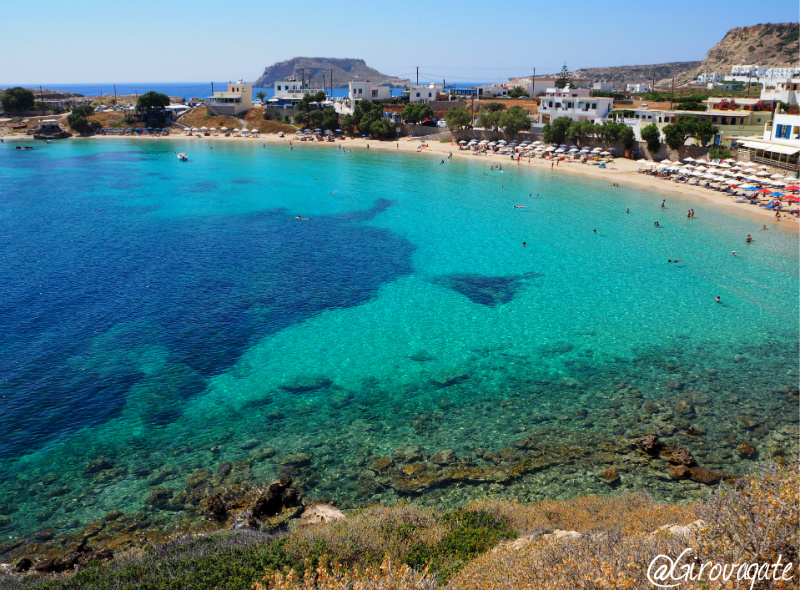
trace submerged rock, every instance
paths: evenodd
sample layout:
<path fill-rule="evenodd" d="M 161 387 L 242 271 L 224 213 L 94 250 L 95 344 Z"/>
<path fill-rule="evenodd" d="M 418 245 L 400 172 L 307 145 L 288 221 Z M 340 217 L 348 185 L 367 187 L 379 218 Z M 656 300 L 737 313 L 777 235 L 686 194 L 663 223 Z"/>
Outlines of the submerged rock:
<path fill-rule="evenodd" d="M 658 454 L 661 450 L 663 446 L 656 435 L 646 435 L 635 440 L 640 449 L 649 454 L 654 455 Z"/>
<path fill-rule="evenodd" d="M 442 450 L 434 454 L 431 458 L 431 462 L 440 465 L 449 465 L 457 462 L 457 457 L 454 451 L 450 450 Z"/>
<path fill-rule="evenodd" d="M 221 521 L 225 519 L 227 511 L 225 502 L 220 494 L 214 494 L 208 498 L 205 504 L 205 512 L 208 518 L 218 521 Z"/>
<path fill-rule="evenodd" d="M 296 394 L 310 392 L 329 387 L 333 383 L 332 380 L 325 376 L 319 375 L 317 376 L 303 376 L 295 378 L 295 379 L 280 386 L 281 389 L 287 392 Z"/>
<path fill-rule="evenodd" d="M 433 282 L 455 291 L 466 297 L 474 303 L 491 307 L 495 307 L 512 301 L 515 295 L 524 285 L 526 280 L 541 276 L 537 273 L 532 272 L 520 275 L 507 277 L 496 277 L 473 274 L 459 274 L 447 275 L 436 278 Z"/>
<path fill-rule="evenodd" d="M 755 458 L 757 454 L 755 447 L 747 443 L 743 443 L 739 446 L 738 450 L 739 456 L 750 459 Z"/>
<path fill-rule="evenodd" d="M 687 450 L 682 447 L 675 446 L 673 447 L 666 447 L 661 450 L 660 455 L 661 458 L 675 465 L 680 465 L 691 466 L 697 464 L 692 454 Z"/>

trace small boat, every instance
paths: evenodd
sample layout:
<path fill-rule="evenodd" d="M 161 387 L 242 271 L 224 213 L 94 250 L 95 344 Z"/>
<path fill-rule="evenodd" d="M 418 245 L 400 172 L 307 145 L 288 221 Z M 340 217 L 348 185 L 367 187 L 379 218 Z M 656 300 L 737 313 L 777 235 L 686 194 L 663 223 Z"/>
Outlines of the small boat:
<path fill-rule="evenodd" d="M 179 153 L 177 156 L 178 159 L 182 161 L 188 161 L 188 155 L 184 153 Z"/>

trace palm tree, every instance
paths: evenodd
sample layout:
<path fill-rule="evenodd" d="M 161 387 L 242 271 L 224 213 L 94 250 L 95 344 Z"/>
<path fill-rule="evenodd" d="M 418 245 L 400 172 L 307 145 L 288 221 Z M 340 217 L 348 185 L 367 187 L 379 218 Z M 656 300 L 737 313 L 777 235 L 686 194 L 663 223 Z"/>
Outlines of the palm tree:
<path fill-rule="evenodd" d="M 265 92 L 261 91 L 260 91 L 256 93 L 256 97 L 263 102 L 266 98 L 266 96 Z"/>

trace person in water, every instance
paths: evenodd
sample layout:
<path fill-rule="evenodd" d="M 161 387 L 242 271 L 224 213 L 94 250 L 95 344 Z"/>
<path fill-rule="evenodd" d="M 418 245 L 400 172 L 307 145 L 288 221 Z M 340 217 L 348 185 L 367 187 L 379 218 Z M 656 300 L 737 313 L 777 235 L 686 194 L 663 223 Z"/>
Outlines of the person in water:
<path fill-rule="evenodd" d="M 678 259 L 674 260 L 670 259 L 667 261 L 670 263 L 677 263 L 682 262 L 683 259 Z"/>
<path fill-rule="evenodd" d="M 630 214 L 628 213 L 630 213 L 630 209 L 628 207 L 626 210 L 626 213 Z"/>
<path fill-rule="evenodd" d="M 717 303 L 721 303 L 721 299 L 720 296 L 717 296 L 715 299 L 715 300 Z"/>
<path fill-rule="evenodd" d="M 654 221 L 654 226 L 656 227 L 660 227 L 659 223 L 657 220 L 655 223 Z"/>
<path fill-rule="evenodd" d="M 527 242 L 523 241 L 522 246 L 525 247 L 526 247 L 526 243 Z"/>
<path fill-rule="evenodd" d="M 665 200 L 666 199 L 662 200 L 661 208 L 665 208 Z"/>
<path fill-rule="evenodd" d="M 752 241 L 752 238 L 750 234 L 748 234 L 746 238 L 746 242 L 749 243 Z"/>

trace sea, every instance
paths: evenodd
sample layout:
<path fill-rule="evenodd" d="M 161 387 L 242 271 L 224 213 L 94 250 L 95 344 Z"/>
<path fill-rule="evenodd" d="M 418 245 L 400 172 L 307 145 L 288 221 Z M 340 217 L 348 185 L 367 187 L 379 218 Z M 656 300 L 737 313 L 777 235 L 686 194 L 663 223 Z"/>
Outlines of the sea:
<path fill-rule="evenodd" d="M 15 142 L 0 145 L 0 560 L 25 543 L 84 531 L 130 514 L 152 526 L 185 528 L 201 522 L 204 497 L 240 486 L 261 486 L 289 474 L 307 497 L 351 508 L 377 502 L 407 501 L 449 507 L 487 496 L 527 501 L 646 490 L 661 501 L 690 501 L 708 493 L 709 486 L 669 477 L 664 461 L 641 468 L 634 439 L 648 433 L 689 449 L 702 467 L 732 475 L 745 474 L 755 459 L 788 454 L 797 437 L 799 235 L 788 224 L 714 206 L 697 197 L 665 196 L 657 192 L 483 157 L 445 160 L 429 155 L 318 146 L 206 141 L 77 140 L 15 148 Z"/>
<path fill-rule="evenodd" d="M 217 82 L 148 83 L 150 82 L 116 84 L 110 83 L 87 84 L 83 83 L 63 84 L 17 84 L 24 87 L 36 88 L 40 86 L 45 89 L 56 91 L 77 93 L 89 97 L 113 95 L 115 91 L 119 95 L 142 94 L 151 90 L 165 94 L 171 97 L 182 97 L 188 100 L 192 98 L 206 98 L 212 95 L 212 90 L 217 91 L 226 89 L 228 82 Z M 332 97 L 347 97 L 347 87 L 338 87 L 327 93 Z M 263 88 L 253 87 L 253 97 L 256 98 L 256 94 L 263 91 L 268 97 L 274 95 L 274 87 Z M 476 85 L 484 84 L 487 82 L 459 82 L 456 87 L 463 88 L 470 88 Z M 16 86 L 14 84 L 8 84 L 4 87 Z"/>

